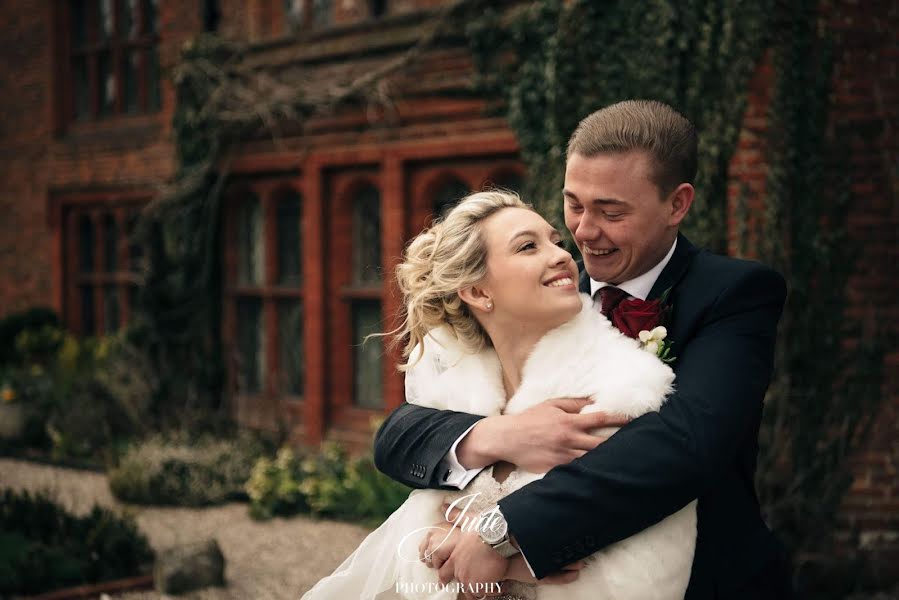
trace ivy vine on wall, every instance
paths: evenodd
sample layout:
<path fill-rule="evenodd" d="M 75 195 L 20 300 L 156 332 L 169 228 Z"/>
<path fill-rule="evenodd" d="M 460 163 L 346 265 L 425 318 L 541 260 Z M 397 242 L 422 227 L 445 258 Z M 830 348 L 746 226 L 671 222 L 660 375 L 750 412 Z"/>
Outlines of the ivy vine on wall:
<path fill-rule="evenodd" d="M 848 203 L 847 160 L 828 136 L 832 40 L 817 0 L 787 3 L 708 0 L 654 0 L 650 2 L 542 0 L 526 3 L 513 12 L 487 8 L 467 26 L 481 88 L 516 132 L 530 177 L 528 197 L 563 230 L 561 191 L 567 140 L 581 118 L 601 107 L 628 98 L 656 99 L 676 107 L 695 123 L 700 133 L 697 198 L 683 229 L 694 242 L 723 254 L 728 250 L 727 173 L 744 117 L 749 80 L 767 49 L 774 56 L 775 90 L 769 113 L 768 177 L 761 218 L 749 219 L 760 207 L 748 205 L 744 189 L 734 210 L 739 250 L 780 270 L 788 280 L 790 295 L 780 327 L 775 377 L 767 398 L 757 483 L 765 516 L 797 554 L 807 555 L 831 544 L 835 513 L 851 481 L 847 460 L 862 440 L 867 417 L 875 413 L 880 397 L 882 354 L 877 340 L 863 335 L 858 324 L 844 319 L 847 280 L 853 264 L 841 259 L 849 247 L 845 217 Z"/>

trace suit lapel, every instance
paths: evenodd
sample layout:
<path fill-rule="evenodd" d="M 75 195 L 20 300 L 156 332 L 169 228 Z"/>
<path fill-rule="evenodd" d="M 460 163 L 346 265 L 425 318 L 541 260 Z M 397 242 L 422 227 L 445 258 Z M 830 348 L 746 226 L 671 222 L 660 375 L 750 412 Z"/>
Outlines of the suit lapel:
<path fill-rule="evenodd" d="M 699 251 L 696 247 L 692 245 L 686 237 L 679 233 L 678 235 L 677 246 L 669 262 L 662 271 L 649 293 L 647 299 L 652 300 L 661 297 L 664 292 L 677 284 L 686 272 L 694 255 Z"/>

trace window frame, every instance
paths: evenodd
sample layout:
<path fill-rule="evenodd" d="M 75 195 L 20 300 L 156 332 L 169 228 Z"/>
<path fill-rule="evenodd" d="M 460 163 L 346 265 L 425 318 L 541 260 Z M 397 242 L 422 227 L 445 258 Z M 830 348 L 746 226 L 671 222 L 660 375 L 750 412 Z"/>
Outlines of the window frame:
<path fill-rule="evenodd" d="M 117 287 L 118 321 L 115 331 L 127 325 L 133 310 L 129 288 L 137 288 L 142 274 L 134 270 L 131 239 L 131 221 L 151 199 L 150 193 L 124 191 L 101 194 L 78 194 L 51 196 L 51 212 L 58 221 L 57 247 L 59 269 L 57 273 L 59 311 L 65 326 L 79 336 L 101 336 L 107 334 L 103 325 L 105 320 L 103 293 L 105 286 Z M 92 271 L 82 272 L 80 264 L 81 218 L 86 215 L 92 222 L 94 250 Z M 104 219 L 105 215 L 111 215 L 118 228 L 116 269 L 112 271 L 106 269 L 107 258 Z M 93 290 L 93 331 L 85 331 L 82 315 L 81 288 L 89 285 Z"/>
<path fill-rule="evenodd" d="M 240 179 L 231 182 L 224 196 L 224 231 L 223 342 L 226 353 L 226 376 L 228 395 L 238 409 L 234 415 L 238 421 L 252 427 L 271 429 L 277 427 L 288 413 L 296 417 L 302 416 L 306 382 L 306 360 L 300 366 L 303 389 L 300 395 L 285 392 L 281 389 L 282 373 L 280 346 L 279 305 L 286 300 L 299 302 L 304 315 L 300 334 L 305 351 L 305 315 L 307 295 L 304 285 L 302 266 L 304 262 L 304 224 L 306 217 L 304 192 L 301 180 L 294 176 L 270 176 L 259 180 Z M 265 368 L 262 372 L 259 391 L 252 393 L 240 389 L 237 359 L 239 352 L 237 304 L 244 299 L 255 299 L 261 303 L 262 334 L 260 342 L 266 357 Z M 263 218 L 262 236 L 264 258 L 261 284 L 247 284 L 239 282 L 237 232 L 243 203 L 247 202 L 247 193 L 252 193 L 259 202 Z M 300 205 L 299 236 L 299 253 L 302 278 L 294 285 L 279 284 L 278 227 L 278 202 L 291 196 L 296 197 Z M 248 407 L 246 413 L 240 407 Z"/>
<path fill-rule="evenodd" d="M 76 48 L 72 26 L 73 0 L 55 0 L 55 32 L 57 85 L 57 133 L 62 133 L 69 127 L 124 118 L 130 118 L 161 113 L 163 104 L 162 75 L 160 62 L 160 12 L 158 6 L 153 7 L 153 0 L 137 0 L 137 12 L 136 21 L 139 32 L 135 38 L 124 37 L 119 34 L 122 23 L 121 1 L 111 0 L 113 13 L 113 33 L 105 40 L 99 40 L 97 34 L 97 8 L 102 0 L 84 0 L 85 7 L 92 7 L 96 10 L 86 10 L 85 30 L 87 38 L 83 46 Z M 114 107 L 108 115 L 101 112 L 100 99 L 99 63 L 100 55 L 106 52 L 110 55 L 115 91 Z M 125 88 L 124 65 L 131 51 L 141 52 L 137 75 L 137 108 L 130 113 L 125 105 Z M 73 64 L 77 57 L 86 57 L 88 77 L 88 108 L 86 117 L 76 116 L 76 85 Z M 155 89 L 158 99 L 152 98 L 154 94 L 148 72 L 150 68 L 148 57 L 152 52 L 156 52 L 157 68 Z M 155 31 L 147 33 L 144 19 L 147 10 L 155 10 Z"/>
<path fill-rule="evenodd" d="M 361 168 L 331 174 L 331 192 L 327 210 L 327 241 L 329 245 L 326 261 L 329 284 L 327 304 L 331 320 L 326 342 L 330 364 L 334 366 L 327 385 L 329 397 L 327 427 L 367 432 L 372 418 L 383 415 L 385 408 L 367 408 L 356 405 L 354 395 L 355 372 L 353 338 L 353 301 L 377 301 L 381 307 L 382 323 L 386 323 L 384 312 L 385 304 L 385 287 L 390 284 L 390 276 L 384 272 L 380 282 L 361 285 L 354 283 L 351 258 L 353 254 L 352 221 L 356 196 L 360 190 L 370 186 L 378 191 L 381 226 L 379 236 L 382 264 L 378 266 L 383 269 L 384 225 L 384 193 L 379 168 Z M 384 360 L 389 360 L 384 338 L 377 338 L 367 343 L 380 343 Z M 386 406 L 386 379 L 381 378 L 382 399 Z"/>

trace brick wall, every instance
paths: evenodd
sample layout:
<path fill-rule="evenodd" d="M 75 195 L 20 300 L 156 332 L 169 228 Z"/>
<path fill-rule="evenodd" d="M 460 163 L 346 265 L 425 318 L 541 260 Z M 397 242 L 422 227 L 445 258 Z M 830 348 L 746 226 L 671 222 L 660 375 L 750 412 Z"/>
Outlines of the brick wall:
<path fill-rule="evenodd" d="M 846 1 L 829 6 L 828 20 L 835 33 L 837 59 L 833 79 L 831 126 L 849 150 L 849 171 L 852 196 L 848 225 L 851 238 L 856 242 L 861 254 L 845 257 L 855 265 L 847 287 L 846 316 L 886 329 L 894 340 L 899 331 L 899 275 L 896 267 L 899 256 L 899 165 L 896 130 L 899 125 L 899 80 L 897 76 L 899 45 L 893 33 L 899 25 L 899 10 L 894 3 L 858 3 Z M 899 561 L 899 384 L 899 352 L 890 347 L 884 357 L 883 403 L 863 450 L 852 460 L 854 480 L 839 512 L 836 555 L 843 561 L 864 555 L 877 558 L 865 566 L 867 579 L 895 579 L 892 569 Z M 773 85 L 772 63 L 767 55 L 752 79 L 738 150 L 731 163 L 732 180 L 729 187 L 729 200 L 732 208 L 739 194 L 745 194 L 750 208 L 761 208 L 767 168 L 764 162 L 767 116 Z M 735 249 L 735 223 L 730 219 L 731 247 Z M 755 223 L 760 211 L 750 209 L 750 224 Z"/>
<path fill-rule="evenodd" d="M 0 64 L 0 115 L 0 248 L 0 314 L 38 304 L 49 304 L 51 293 L 49 273 L 51 269 L 50 256 L 47 250 L 52 243 L 47 229 L 44 198 L 47 178 L 48 151 L 47 144 L 51 125 L 48 107 L 51 93 L 49 85 L 51 72 L 50 49 L 47 44 L 49 20 L 41 2 L 18 2 L 16 7 L 5 7 L 0 13 L 0 56 L 5 57 Z"/>
<path fill-rule="evenodd" d="M 860 243 L 861 256 L 846 258 L 854 261 L 855 271 L 848 284 L 848 315 L 886 326 L 892 340 L 899 332 L 899 271 L 896 266 L 899 253 L 899 142 L 896 133 L 899 122 L 899 46 L 895 33 L 899 24 L 899 9 L 895 2 L 854 3 L 841 2 L 832 7 L 830 22 L 837 35 L 839 52 L 833 81 L 835 109 L 833 118 L 850 151 L 852 206 L 849 217 L 850 234 Z M 884 362 L 883 406 L 868 437 L 866 447 L 854 460 L 855 480 L 841 510 L 839 539 L 846 543 L 848 557 L 854 556 L 853 547 L 878 558 L 868 569 L 868 577 L 896 579 L 895 566 L 899 561 L 899 378 L 899 351 L 890 343 Z"/>

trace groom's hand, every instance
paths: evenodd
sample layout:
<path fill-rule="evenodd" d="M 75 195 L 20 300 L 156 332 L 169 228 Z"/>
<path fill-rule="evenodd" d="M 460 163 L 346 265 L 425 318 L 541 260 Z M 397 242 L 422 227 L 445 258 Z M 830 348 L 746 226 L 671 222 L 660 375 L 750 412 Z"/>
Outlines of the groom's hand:
<path fill-rule="evenodd" d="M 442 584 L 447 584 L 455 579 L 467 589 L 489 589 L 489 584 L 495 584 L 503 580 L 509 567 L 509 560 L 503 557 L 495 550 L 483 542 L 477 532 L 467 531 L 459 534 L 457 542 L 450 556 L 439 569 L 439 578 Z"/>
<path fill-rule="evenodd" d="M 519 414 L 487 417 L 479 421 L 458 445 L 456 453 L 461 464 L 467 468 L 478 468 L 503 460 L 513 463 L 524 470 L 536 473 L 544 473 L 561 464 L 566 464 L 579 457 L 606 440 L 609 436 L 597 435 L 594 430 L 625 425 L 630 419 L 624 416 L 599 412 L 578 414 L 591 401 L 587 399 L 562 398 L 545 401 Z"/>

